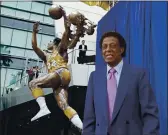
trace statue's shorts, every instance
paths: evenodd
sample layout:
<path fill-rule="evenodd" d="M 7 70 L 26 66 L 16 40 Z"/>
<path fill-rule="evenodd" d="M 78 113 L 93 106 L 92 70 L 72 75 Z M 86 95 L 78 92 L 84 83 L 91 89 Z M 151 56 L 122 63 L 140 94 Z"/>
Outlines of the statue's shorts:
<path fill-rule="evenodd" d="M 69 85 L 71 78 L 70 71 L 66 68 L 60 68 L 55 71 L 59 76 L 61 80 L 62 84 L 61 85 L 65 86 Z"/>

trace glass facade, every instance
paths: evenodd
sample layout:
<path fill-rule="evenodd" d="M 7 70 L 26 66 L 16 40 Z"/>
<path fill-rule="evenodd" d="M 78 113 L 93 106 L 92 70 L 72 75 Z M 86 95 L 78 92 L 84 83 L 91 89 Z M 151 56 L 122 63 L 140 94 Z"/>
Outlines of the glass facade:
<path fill-rule="evenodd" d="M 35 66 L 39 64 L 39 68 L 42 64 L 42 61 L 39 60 L 37 56 L 32 49 L 31 44 L 32 29 L 34 22 L 39 21 L 40 21 L 40 28 L 43 28 L 42 29 L 38 34 L 37 39 L 38 37 L 38 45 L 42 48 L 44 49 L 46 44 L 55 37 L 55 35 L 54 20 L 50 18 L 48 14 L 48 10 L 52 4 L 52 2 L 29 1 L 25 2 L 21 1 L 17 1 L 9 2 L 2 1 L 0 6 L 1 8 L 1 12 L 0 16 L 1 24 L 0 28 L 1 36 L 0 46 L 1 54 L 1 95 L 2 93 L 2 88 L 11 85 L 24 75 L 25 67 L 26 64 L 29 64 L 30 67 Z M 26 63 L 27 59 L 31 59 L 29 63 Z"/>

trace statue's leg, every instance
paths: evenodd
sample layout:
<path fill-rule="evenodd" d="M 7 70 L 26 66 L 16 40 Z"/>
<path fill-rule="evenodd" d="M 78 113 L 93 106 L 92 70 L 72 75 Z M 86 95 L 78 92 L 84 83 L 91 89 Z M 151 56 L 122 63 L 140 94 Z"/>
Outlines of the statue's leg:
<path fill-rule="evenodd" d="M 30 83 L 29 81 L 29 87 L 31 91 L 33 96 L 36 100 L 40 108 L 40 111 L 30 120 L 33 121 L 41 117 L 50 113 L 50 112 L 46 104 L 45 98 L 44 97 L 44 93 L 42 89 L 43 88 L 58 88 L 60 86 L 61 82 L 60 77 L 54 72 L 55 73 L 50 73 L 42 77 L 40 77 L 31 81 Z"/>
<path fill-rule="evenodd" d="M 62 87 L 59 88 L 54 91 L 54 95 L 56 100 L 59 107 L 69 119 L 75 126 L 82 130 L 83 126 L 81 119 L 80 119 L 78 114 L 77 113 L 73 108 L 69 106 L 68 101 L 68 95 L 67 90 L 66 90 Z"/>
<path fill-rule="evenodd" d="M 70 73 L 68 69 L 62 68 L 59 70 L 57 70 L 57 72 L 59 75 L 61 79 L 61 86 L 57 89 L 54 90 L 54 95 L 58 105 L 60 108 L 64 113 L 70 120 L 74 125 L 80 129 L 84 128 L 83 127 L 83 126 L 82 122 L 77 113 L 73 108 L 69 106 L 68 101 L 68 93 L 67 91 L 70 80 Z"/>

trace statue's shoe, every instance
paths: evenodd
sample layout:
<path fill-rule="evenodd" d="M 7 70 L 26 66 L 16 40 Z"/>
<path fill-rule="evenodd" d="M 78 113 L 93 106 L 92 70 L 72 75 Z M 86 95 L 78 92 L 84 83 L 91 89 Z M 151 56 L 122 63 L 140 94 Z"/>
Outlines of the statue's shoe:
<path fill-rule="evenodd" d="M 39 119 L 39 118 L 49 114 L 51 113 L 47 107 L 46 107 L 42 109 L 40 109 L 40 111 L 30 120 L 33 121 Z"/>

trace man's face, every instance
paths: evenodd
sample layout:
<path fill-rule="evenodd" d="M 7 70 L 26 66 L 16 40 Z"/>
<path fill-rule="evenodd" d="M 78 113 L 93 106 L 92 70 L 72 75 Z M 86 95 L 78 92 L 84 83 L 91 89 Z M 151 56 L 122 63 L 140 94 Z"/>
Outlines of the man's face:
<path fill-rule="evenodd" d="M 47 46 L 48 51 L 49 50 L 52 50 L 54 45 L 53 42 L 54 41 L 50 41 Z"/>
<path fill-rule="evenodd" d="M 105 61 L 107 63 L 110 65 L 113 65 L 118 64 L 118 63 L 122 58 L 121 54 L 124 52 L 124 48 L 121 48 L 118 40 L 116 37 L 111 37 L 113 36 L 104 38 L 103 42 L 102 43 L 102 54 Z"/>
<path fill-rule="evenodd" d="M 83 46 L 85 43 L 84 39 L 82 42 Z"/>

